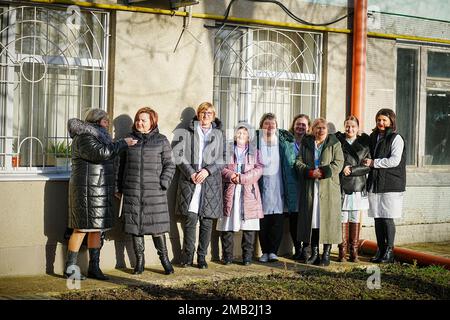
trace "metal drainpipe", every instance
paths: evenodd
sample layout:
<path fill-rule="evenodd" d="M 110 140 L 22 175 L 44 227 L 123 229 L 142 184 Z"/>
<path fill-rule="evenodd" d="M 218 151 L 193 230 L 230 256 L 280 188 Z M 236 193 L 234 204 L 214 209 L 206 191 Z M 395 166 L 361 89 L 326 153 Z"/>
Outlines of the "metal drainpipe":
<path fill-rule="evenodd" d="M 365 77 L 366 73 L 366 57 L 367 35 L 367 0 L 354 0 L 354 15 L 353 38 L 352 72 L 351 114 L 357 117 L 360 122 L 361 129 L 363 129 L 363 117 L 362 117 L 365 104 L 366 81 Z"/>

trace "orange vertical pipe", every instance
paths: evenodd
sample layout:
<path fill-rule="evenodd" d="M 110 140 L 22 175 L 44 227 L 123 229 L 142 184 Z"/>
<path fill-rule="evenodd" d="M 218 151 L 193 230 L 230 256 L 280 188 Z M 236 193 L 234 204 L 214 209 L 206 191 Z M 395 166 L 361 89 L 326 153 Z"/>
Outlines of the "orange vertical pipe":
<path fill-rule="evenodd" d="M 366 73 L 366 57 L 367 35 L 367 0 L 354 0 L 354 14 L 353 37 L 352 73 L 351 114 L 357 117 L 360 121 L 360 125 L 363 125 L 363 113 L 365 101 Z"/>

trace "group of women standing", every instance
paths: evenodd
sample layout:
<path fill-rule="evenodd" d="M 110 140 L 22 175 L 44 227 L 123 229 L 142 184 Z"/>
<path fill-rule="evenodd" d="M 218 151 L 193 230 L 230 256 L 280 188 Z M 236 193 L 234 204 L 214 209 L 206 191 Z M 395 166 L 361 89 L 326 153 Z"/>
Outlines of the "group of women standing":
<path fill-rule="evenodd" d="M 69 249 L 64 273 L 68 277 L 74 274 L 81 279 L 85 278 L 76 270 L 77 254 L 85 234 L 89 233 L 88 244 L 90 255 L 88 277 L 106 279 L 99 267 L 100 246 L 95 239 L 103 232 L 112 227 L 112 201 L 114 195 L 123 201 L 124 232 L 132 235 L 136 258 L 135 275 L 144 272 L 144 235 L 151 235 L 166 275 L 175 272 L 168 256 L 165 234 L 169 232 L 170 221 L 166 193 L 177 167 L 180 173 L 177 189 L 176 214 L 182 217 L 183 241 L 181 267 L 194 266 L 194 253 L 197 252 L 197 267 L 203 269 L 208 267 L 206 259 L 214 220 L 218 219 L 216 228 L 221 234 L 223 261 L 226 265 L 233 262 L 234 232 L 242 231 L 242 264 L 252 264 L 256 234 L 258 231 L 262 254 L 259 262 L 277 261 L 283 230 L 284 216 L 289 216 L 290 232 L 294 246 L 294 259 L 310 264 L 329 266 L 332 243 L 339 243 L 339 261 L 346 261 L 346 252 L 350 250 L 350 261 L 358 261 L 358 243 L 362 211 L 369 209 L 369 216 L 374 217 L 378 251 L 372 262 L 392 262 L 395 227 L 393 219 L 401 216 L 402 200 L 406 180 L 404 142 L 396 132 L 396 121 L 394 111 L 382 108 L 376 115 L 376 127 L 370 136 L 358 135 L 359 127 L 358 118 L 351 116 L 344 121 L 345 133 L 328 134 L 328 122 L 323 118 L 318 118 L 311 123 L 309 117 L 303 114 L 296 116 L 289 131 L 278 128 L 276 116 L 269 112 L 262 116 L 258 131 L 246 123 L 239 123 L 235 128 L 233 142 L 227 143 L 213 104 L 206 102 L 200 105 L 187 130 L 173 141 L 173 150 L 165 136 L 158 132 L 158 114 L 152 108 L 140 108 L 136 114 L 132 131 L 128 137 L 113 142 L 107 132 L 107 114 L 95 108 L 85 122 L 75 119 L 69 120 L 69 131 L 73 140 L 73 164 L 70 185 L 69 226 L 75 230 L 69 241 Z M 120 159 L 114 180 L 113 159 Z M 195 251 L 197 223 L 200 223 L 198 245 Z M 319 243 L 323 243 L 323 253 L 319 255 Z"/>

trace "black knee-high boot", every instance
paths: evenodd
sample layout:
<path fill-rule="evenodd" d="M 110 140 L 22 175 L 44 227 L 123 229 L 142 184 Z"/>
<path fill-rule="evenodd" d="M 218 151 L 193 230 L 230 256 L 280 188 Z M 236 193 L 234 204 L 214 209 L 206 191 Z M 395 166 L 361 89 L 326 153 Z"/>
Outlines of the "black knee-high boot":
<path fill-rule="evenodd" d="M 324 244 L 323 247 L 323 252 L 322 257 L 320 263 L 321 266 L 329 266 L 330 262 L 330 255 L 332 244 Z"/>
<path fill-rule="evenodd" d="M 394 250 L 395 228 L 395 224 L 393 219 L 387 218 L 385 219 L 384 220 L 384 228 L 386 240 L 386 248 L 384 254 L 381 259 L 380 263 L 393 263 L 394 261 Z"/>
<path fill-rule="evenodd" d="M 385 236 L 383 220 L 382 218 L 375 218 L 375 230 L 378 248 L 376 253 L 375 256 L 370 259 L 370 262 L 376 263 L 380 263 L 383 256 L 384 256 L 385 250 Z"/>
<path fill-rule="evenodd" d="M 165 234 L 158 236 L 153 236 L 153 241 L 158 254 L 162 265 L 165 271 L 165 274 L 168 275 L 174 273 L 174 269 L 168 257 L 168 252 L 167 248 Z"/>
<path fill-rule="evenodd" d="M 100 280 L 109 280 L 109 278 L 108 277 L 104 275 L 99 266 L 100 258 L 100 248 L 89 248 L 89 253 L 90 261 L 89 259 L 88 277 Z"/>
<path fill-rule="evenodd" d="M 145 264 L 145 254 L 144 256 L 145 247 L 144 236 L 137 236 L 133 235 L 133 245 L 136 257 L 136 263 L 133 274 L 142 274 L 144 270 Z"/>
<path fill-rule="evenodd" d="M 310 244 L 306 242 L 303 242 L 301 253 L 299 260 L 301 262 L 306 262 L 310 257 Z"/>
<path fill-rule="evenodd" d="M 69 278 L 72 276 L 72 279 L 79 280 L 85 280 L 86 278 L 85 276 L 81 274 L 80 269 L 77 265 L 77 260 L 78 252 L 75 252 L 68 250 L 67 255 L 64 272 L 64 277 Z"/>
<path fill-rule="evenodd" d="M 306 260 L 306 264 L 310 264 L 319 265 L 320 263 L 319 244 L 319 228 L 314 228 L 313 230 L 312 228 L 311 239 L 311 254 L 308 260 Z"/>

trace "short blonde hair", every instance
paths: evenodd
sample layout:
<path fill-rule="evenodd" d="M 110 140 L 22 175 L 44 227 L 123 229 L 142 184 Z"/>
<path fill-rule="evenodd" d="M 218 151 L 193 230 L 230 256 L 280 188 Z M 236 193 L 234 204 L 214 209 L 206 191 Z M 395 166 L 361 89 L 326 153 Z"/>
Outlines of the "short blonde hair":
<path fill-rule="evenodd" d="M 214 114 L 214 117 L 216 117 L 216 110 L 213 104 L 209 102 L 203 102 L 198 106 L 196 114 L 198 118 L 199 117 L 200 113 L 205 111 L 209 109 L 213 109 L 212 110 Z"/>
<path fill-rule="evenodd" d="M 311 127 L 312 130 L 314 130 L 314 129 L 317 125 L 321 123 L 325 125 L 326 126 L 328 125 L 328 121 L 324 118 L 322 117 L 318 117 L 320 118 L 316 118 L 313 122 L 312 126 Z"/>

